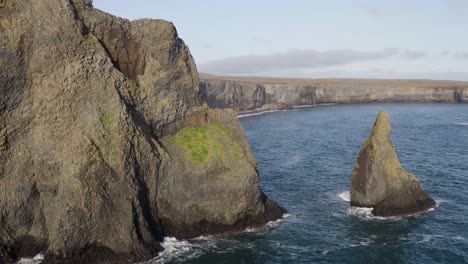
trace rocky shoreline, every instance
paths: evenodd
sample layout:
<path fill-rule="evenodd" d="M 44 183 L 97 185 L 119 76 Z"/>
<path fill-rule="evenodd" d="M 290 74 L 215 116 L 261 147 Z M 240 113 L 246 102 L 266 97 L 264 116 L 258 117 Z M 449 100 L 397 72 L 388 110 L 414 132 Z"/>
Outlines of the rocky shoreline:
<path fill-rule="evenodd" d="M 238 112 L 252 111 L 254 110 L 261 111 L 282 110 L 304 105 L 337 104 L 351 104 L 383 102 L 424 103 L 434 102 L 457 103 L 468 103 L 468 82 L 454 81 L 420 80 L 395 80 L 361 79 L 299 79 L 277 78 L 245 77 L 229 77 L 201 74 L 200 86 L 203 99 L 207 102 L 210 107 L 219 108 L 231 108 Z"/>

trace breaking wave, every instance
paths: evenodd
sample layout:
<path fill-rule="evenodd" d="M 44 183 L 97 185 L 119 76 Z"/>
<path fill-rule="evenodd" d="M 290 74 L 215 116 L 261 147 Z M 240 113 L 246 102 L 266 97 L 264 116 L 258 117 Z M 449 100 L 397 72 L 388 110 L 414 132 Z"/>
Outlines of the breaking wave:
<path fill-rule="evenodd" d="M 32 258 L 22 258 L 16 263 L 19 264 L 37 264 L 41 263 L 44 259 L 44 255 L 43 254 L 39 254 Z"/>
<path fill-rule="evenodd" d="M 218 252 L 235 249 L 237 241 L 233 237 L 213 236 L 200 236 L 190 240 L 179 240 L 173 237 L 165 237 L 161 245 L 164 249 L 156 258 L 144 263 L 147 264 L 180 263 L 196 258 L 204 254 L 215 250 Z M 268 223 L 261 227 L 255 228 L 247 228 L 242 233 L 250 233 L 265 232 L 278 226 L 283 221 L 291 215 L 285 214 L 283 217 L 277 220 L 268 222 Z M 226 249 L 226 244 L 230 244 L 229 249 Z"/>
<path fill-rule="evenodd" d="M 348 202 L 350 202 L 350 193 L 349 191 L 346 191 L 339 193 L 338 196 L 341 200 Z"/>
<path fill-rule="evenodd" d="M 238 118 L 242 118 L 246 117 L 255 116 L 261 115 L 269 113 L 280 112 L 293 111 L 291 110 L 266 110 L 268 111 L 263 111 L 243 113 L 238 114 Z"/>

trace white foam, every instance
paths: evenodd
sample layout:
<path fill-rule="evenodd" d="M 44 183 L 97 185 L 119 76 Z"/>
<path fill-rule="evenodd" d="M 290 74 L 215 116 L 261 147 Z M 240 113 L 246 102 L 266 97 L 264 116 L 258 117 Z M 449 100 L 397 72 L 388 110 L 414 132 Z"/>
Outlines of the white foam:
<path fill-rule="evenodd" d="M 415 243 L 427 243 L 432 241 L 436 239 L 439 239 L 444 237 L 443 235 L 427 234 L 415 234 L 417 235 Z"/>
<path fill-rule="evenodd" d="M 33 258 L 22 258 L 16 263 L 19 264 L 37 264 L 41 263 L 44 259 L 44 255 L 40 253 Z"/>
<path fill-rule="evenodd" d="M 306 105 L 302 105 L 294 106 L 293 108 L 297 109 L 298 108 L 303 108 L 314 107 L 325 106 L 336 105 L 336 103 L 324 103 L 322 104 L 316 104 Z"/>
<path fill-rule="evenodd" d="M 435 206 L 427 209 L 428 210 L 423 211 L 413 214 L 402 216 L 387 216 L 389 217 L 377 216 L 373 215 L 372 212 L 373 208 L 365 207 L 352 207 L 348 210 L 348 214 L 352 216 L 355 216 L 360 217 L 364 219 L 379 220 L 401 220 L 405 218 L 406 217 L 418 216 L 423 214 L 426 213 L 434 211 L 440 204 L 436 199 L 436 203 Z"/>
<path fill-rule="evenodd" d="M 356 216 L 370 219 L 374 217 L 374 216 L 372 213 L 373 208 L 363 207 L 350 207 L 348 210 L 348 214 L 352 216 Z"/>
<path fill-rule="evenodd" d="M 200 256 L 208 250 L 214 249 L 218 248 L 218 243 L 224 240 L 221 236 L 200 236 L 190 240 L 178 240 L 173 237 L 165 237 L 161 245 L 164 249 L 157 257 L 145 263 L 150 264 L 161 264 L 171 262 L 181 263 Z M 248 228 L 243 231 L 249 233 L 252 232 L 265 231 L 277 226 L 282 221 L 290 216 L 289 214 L 285 214 L 279 219 L 274 221 L 270 221 L 262 227 L 256 228 Z"/>
<path fill-rule="evenodd" d="M 268 113 L 280 112 L 293 111 L 296 109 L 306 108 L 313 107 L 325 106 L 336 105 L 336 103 L 325 103 L 323 104 L 303 105 L 301 105 L 293 106 L 292 109 L 276 110 L 267 110 L 261 111 L 263 110 L 257 111 L 253 110 L 252 112 L 242 112 L 238 114 L 238 118 L 242 118 L 246 117 L 262 115 Z"/>
<path fill-rule="evenodd" d="M 268 113 L 281 112 L 290 111 L 292 110 L 265 110 L 267 111 L 251 112 L 253 113 L 238 114 L 238 118 L 242 118 L 251 116 L 255 116 L 262 115 Z"/>
<path fill-rule="evenodd" d="M 348 215 L 359 217 L 366 220 L 375 220 L 386 221 L 390 220 L 393 221 L 402 220 L 403 218 L 404 217 L 394 216 L 385 217 L 381 216 L 375 216 L 372 212 L 373 208 L 369 207 L 350 207 L 348 211 Z"/>
<path fill-rule="evenodd" d="M 466 126 L 468 126 L 468 122 L 460 122 L 462 123 L 458 123 L 457 125 Z"/>
<path fill-rule="evenodd" d="M 421 239 L 420 243 L 423 243 L 431 241 L 433 237 L 434 236 L 430 235 L 424 234 L 426 235 L 422 235 L 422 241 Z"/>
<path fill-rule="evenodd" d="M 350 193 L 349 191 L 346 191 L 339 193 L 338 196 L 341 200 L 348 202 L 350 202 Z"/>
<path fill-rule="evenodd" d="M 286 166 L 291 167 L 296 165 L 302 162 L 303 158 L 303 155 L 301 154 L 297 155 L 290 156 L 289 159 L 288 157 L 285 163 Z"/>
<path fill-rule="evenodd" d="M 195 243 L 192 243 L 186 240 L 178 240 L 173 237 L 165 237 L 161 245 L 164 249 L 157 257 L 145 263 L 150 264 L 160 264 L 174 261 L 179 262 L 183 262 L 189 259 L 197 257 L 201 255 L 203 249 L 202 245 L 199 245 Z M 199 240 L 206 239 L 206 240 L 209 238 L 201 237 L 200 236 Z"/>
<path fill-rule="evenodd" d="M 276 220 L 267 222 L 264 226 L 253 228 L 247 228 L 243 231 L 247 233 L 264 231 L 268 230 L 277 226 L 283 221 L 287 218 L 290 217 L 290 214 L 284 214 L 281 218 Z"/>
<path fill-rule="evenodd" d="M 330 249 L 324 249 L 321 253 L 323 254 L 321 255 L 326 255 L 331 252 L 347 248 L 360 247 L 366 247 L 373 244 L 374 242 L 374 240 L 373 239 L 365 238 L 360 241 L 334 248 Z"/>

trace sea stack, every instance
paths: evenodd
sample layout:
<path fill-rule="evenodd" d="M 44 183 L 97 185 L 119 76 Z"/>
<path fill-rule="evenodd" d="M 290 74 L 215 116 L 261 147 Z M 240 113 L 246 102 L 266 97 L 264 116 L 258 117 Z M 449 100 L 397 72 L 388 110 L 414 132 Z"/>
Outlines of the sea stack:
<path fill-rule="evenodd" d="M 390 117 L 388 113 L 381 111 L 376 120 L 370 136 L 364 143 L 362 147 L 351 177 L 351 206 L 366 207 L 373 207 L 372 214 L 380 216 L 405 216 L 419 213 L 427 210 L 435 205 L 434 200 L 428 196 L 416 176 L 406 171 L 401 164 L 398 158 L 393 145 L 391 137 L 392 128 L 390 122 Z"/>

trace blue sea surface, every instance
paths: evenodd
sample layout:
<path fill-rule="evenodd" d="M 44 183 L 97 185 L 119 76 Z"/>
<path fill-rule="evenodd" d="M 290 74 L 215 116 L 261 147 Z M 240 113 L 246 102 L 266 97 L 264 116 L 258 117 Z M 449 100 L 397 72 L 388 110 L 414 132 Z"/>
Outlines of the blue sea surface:
<path fill-rule="evenodd" d="M 164 244 L 166 251 L 151 263 L 361 263 L 468 263 L 468 105 L 458 104 L 364 104 L 360 105 L 340 105 L 313 107 L 241 118 L 247 138 L 258 161 L 262 190 L 270 197 L 288 210 L 289 216 L 258 230 L 249 230 L 239 235 L 201 237 L 183 242 L 168 237 Z M 391 116 L 393 131 L 393 141 L 401 162 L 406 169 L 417 176 L 426 190 L 439 204 L 433 211 L 415 217 L 386 219 L 373 217 L 368 210 L 349 207 L 350 176 L 361 146 L 369 134 L 379 110 L 388 111 Z"/>

